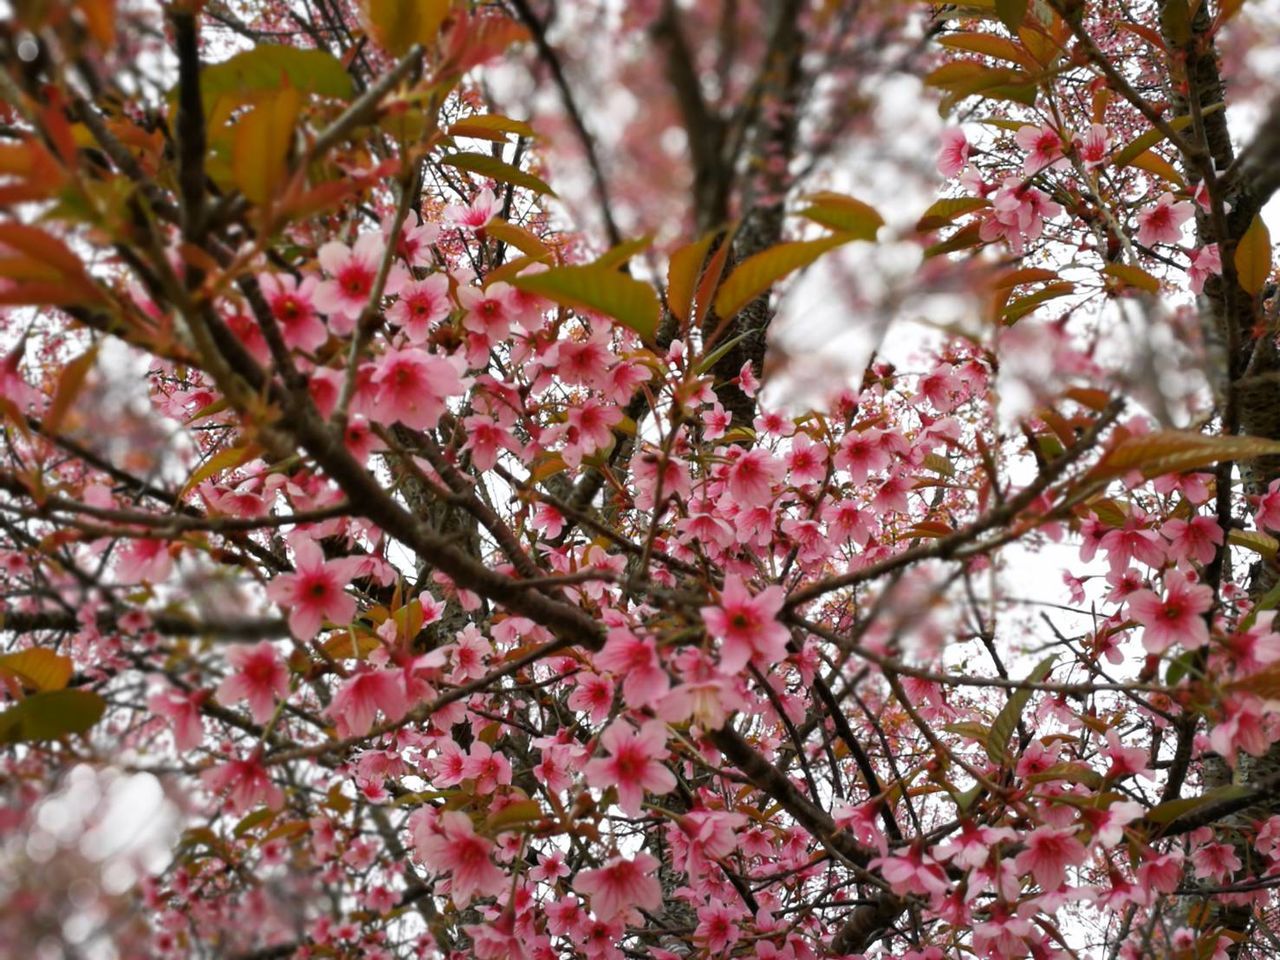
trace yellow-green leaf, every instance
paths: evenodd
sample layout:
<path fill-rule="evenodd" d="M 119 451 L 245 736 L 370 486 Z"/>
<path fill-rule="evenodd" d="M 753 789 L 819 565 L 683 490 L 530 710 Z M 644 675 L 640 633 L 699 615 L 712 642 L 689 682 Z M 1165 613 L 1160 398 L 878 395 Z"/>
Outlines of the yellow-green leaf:
<path fill-rule="evenodd" d="M 299 91 L 286 83 L 271 94 L 258 100 L 248 113 L 238 118 L 234 127 L 231 160 L 232 181 L 247 199 L 256 204 L 265 204 L 272 198 L 285 179 L 288 168 L 288 155 L 301 102 Z"/>
<path fill-rule="evenodd" d="M 688 322 L 692 309 L 695 289 L 704 266 L 715 234 L 709 232 L 696 241 L 682 246 L 672 254 L 669 262 L 667 298 L 669 308 L 674 316 L 682 322 Z"/>
<path fill-rule="evenodd" d="M 806 199 L 810 205 L 800 211 L 800 215 L 847 236 L 846 239 L 874 241 L 879 228 L 885 221 L 873 207 L 852 197 L 834 192 L 825 191 L 810 195 Z"/>
<path fill-rule="evenodd" d="M 540 295 L 565 306 L 599 312 L 615 319 L 647 340 L 652 340 L 656 332 L 660 314 L 660 306 L 657 296 L 648 285 L 614 269 L 592 264 L 554 268 L 541 272 L 514 277 L 510 282 L 515 288 Z"/>
<path fill-rule="evenodd" d="M 37 693 L 23 699 L 0 715 L 0 742 L 15 743 L 57 739 L 66 735 L 83 733 L 96 724 L 105 711 L 106 703 L 102 697 L 91 691 L 76 689 L 63 689 Z"/>
<path fill-rule="evenodd" d="M 459 136 L 503 142 L 507 136 L 512 134 L 522 137 L 534 137 L 534 130 L 528 123 L 512 119 L 501 115 L 490 114 L 470 116 L 456 122 L 448 128 L 448 134 L 455 137 Z"/>
<path fill-rule="evenodd" d="M 1159 280 L 1149 273 L 1136 266 L 1120 263 L 1108 263 L 1104 268 L 1103 273 L 1116 279 L 1124 286 L 1133 287 L 1154 294 L 1159 291 Z"/>
<path fill-rule="evenodd" d="M 361 0 L 361 6 L 368 28 L 380 45 L 394 56 L 401 56 L 415 43 L 430 46 L 435 42 L 451 6 L 451 0 Z"/>
<path fill-rule="evenodd" d="M 1280 547 L 1280 541 L 1264 532 L 1256 530 L 1231 530 L 1228 534 L 1228 542 L 1232 545 L 1251 550 L 1265 557 L 1270 560 L 1274 560 Z"/>
<path fill-rule="evenodd" d="M 1011 40 L 992 33 L 968 32 L 941 37 L 937 43 L 942 46 L 1003 60 L 1022 66 L 1027 66 L 1027 55 L 1019 45 Z"/>
<path fill-rule="evenodd" d="M 969 197 L 939 199 L 929 206 L 915 226 L 917 232 L 932 232 L 949 224 L 959 217 L 971 212 L 991 206 L 991 202 L 985 198 Z"/>
<path fill-rule="evenodd" d="M 1136 470 L 1148 478 L 1202 468 L 1226 460 L 1247 460 L 1259 457 L 1280 454 L 1280 442 L 1251 436 L 1214 436 L 1188 431 L 1167 430 L 1124 437 L 1109 450 L 1089 474 L 1093 480 L 1115 478 Z"/>
<path fill-rule="evenodd" d="M 51 691 L 65 688 L 73 672 L 73 663 L 71 659 L 44 648 L 32 648 L 0 656 L 0 673 L 8 673 L 36 691 Z"/>
<path fill-rule="evenodd" d="M 1001 21 L 1011 32 L 1016 33 L 1026 16 L 1028 8 L 1028 0 L 995 0 L 996 11 Z"/>
<path fill-rule="evenodd" d="M 442 158 L 441 163 L 499 181 L 510 183 L 530 190 L 538 194 L 555 195 L 549 186 L 541 179 L 508 163 L 489 155 L 473 153 L 458 153 Z"/>
<path fill-rule="evenodd" d="M 70 410 L 81 390 L 96 358 L 97 347 L 94 346 L 67 364 L 59 375 L 52 400 L 43 420 L 43 429 L 50 434 L 58 433 L 63 421 Z"/>
<path fill-rule="evenodd" d="M 537 821 L 543 818 L 544 812 L 536 800 L 526 799 L 509 804 L 490 816 L 487 821 L 487 832 L 498 833 L 510 829 L 515 826 Z"/>
<path fill-rule="evenodd" d="M 1237 245 L 1234 259 L 1239 283 L 1242 289 L 1253 295 L 1257 295 L 1262 289 L 1270 275 L 1272 263 L 1272 247 L 1268 229 L 1261 216 L 1257 214 Z"/>
<path fill-rule="evenodd" d="M 353 93 L 352 80 L 339 59 L 321 50 L 296 48 L 274 44 L 260 44 L 225 61 L 204 67 L 201 72 L 201 90 L 207 117 L 212 113 L 215 101 L 224 96 L 234 102 L 241 102 L 250 95 L 278 90 L 284 80 L 298 91 L 339 99 L 348 99 Z"/>
<path fill-rule="evenodd" d="M 211 457 L 191 475 L 180 492 L 179 499 L 183 499 L 202 482 L 224 472 L 240 466 L 259 455 L 262 451 L 255 443 L 242 446 L 236 446 L 223 450 Z"/>
<path fill-rule="evenodd" d="M 1009 745 L 1018 723 L 1033 693 L 1031 689 L 1023 687 L 1013 691 L 1008 700 L 996 717 L 984 745 L 989 758 L 994 762 L 1003 766 L 1010 762 Z M 1036 683 L 1042 682 L 1048 675 L 1057 657 L 1051 656 L 1041 661 L 1032 671 L 1027 678 L 1027 682 Z"/>
<path fill-rule="evenodd" d="M 809 265 L 826 252 L 855 238 L 850 235 L 838 234 L 817 240 L 783 243 L 749 257 L 736 266 L 717 292 L 714 303 L 717 315 L 725 319 L 735 316 L 741 309 L 771 288 L 774 284 L 796 270 Z"/>
<path fill-rule="evenodd" d="M 1181 798 L 1162 803 L 1151 809 L 1144 819 L 1148 822 L 1161 825 L 1170 823 L 1202 807 L 1238 799 L 1249 795 L 1251 789 L 1243 785 L 1230 785 L 1214 789 L 1195 797 Z"/>
<path fill-rule="evenodd" d="M 489 236 L 515 247 L 534 261 L 550 261 L 553 256 L 553 250 L 528 230 L 503 219 L 495 217 L 489 221 L 485 228 Z"/>

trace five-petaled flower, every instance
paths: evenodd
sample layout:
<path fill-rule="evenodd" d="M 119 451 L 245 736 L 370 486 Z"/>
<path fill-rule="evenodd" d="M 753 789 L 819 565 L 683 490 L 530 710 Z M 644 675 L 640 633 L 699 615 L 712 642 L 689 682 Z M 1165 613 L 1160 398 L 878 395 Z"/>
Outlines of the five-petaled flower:
<path fill-rule="evenodd" d="M 270 642 L 264 641 L 253 646 L 234 648 L 228 652 L 227 658 L 233 670 L 217 688 L 217 699 L 221 704 L 230 705 L 242 700 L 248 701 L 251 716 L 256 723 L 263 724 L 273 715 L 277 699 L 287 698 L 289 690 L 289 673 L 277 650 Z"/>
<path fill-rule="evenodd" d="M 608 756 L 591 760 L 585 765 L 584 772 L 588 785 L 600 789 L 615 788 L 618 796 L 618 806 L 631 817 L 639 816 L 644 793 L 665 794 L 677 787 L 675 777 L 661 761 L 667 758 L 665 721 L 648 720 L 638 731 L 623 719 L 617 719 L 605 730 L 600 739 L 601 746 L 608 752 Z"/>
<path fill-rule="evenodd" d="M 634 908 L 650 911 L 656 910 L 662 904 L 662 894 L 658 876 L 659 860 L 642 851 L 630 860 L 620 856 L 609 859 L 599 868 L 579 871 L 573 882 L 573 889 L 590 898 L 591 908 L 597 918 L 606 922 Z"/>
<path fill-rule="evenodd" d="M 1160 654 L 1178 642 L 1189 648 L 1201 647 L 1209 641 L 1208 625 L 1203 615 L 1213 606 L 1213 592 L 1208 586 L 1192 583 L 1181 572 L 1171 571 L 1165 575 L 1165 593 L 1162 598 L 1149 588 L 1137 591 L 1128 598 L 1128 615 L 1144 627 L 1142 642 L 1148 653 Z"/>
<path fill-rule="evenodd" d="M 775 584 L 753 596 L 741 578 L 731 575 L 726 577 L 719 604 L 702 608 L 701 615 L 709 633 L 720 642 L 720 670 L 727 674 L 736 674 L 750 662 L 765 668 L 785 658 L 789 631 L 776 617 L 784 602 L 784 590 Z"/>
<path fill-rule="evenodd" d="M 340 625 L 348 624 L 356 613 L 356 600 L 344 591 L 363 562 L 360 557 L 346 557 L 326 561 L 318 544 L 302 536 L 295 536 L 292 542 L 296 572 L 277 575 L 268 586 L 267 595 L 275 602 L 288 609 L 288 620 L 291 632 L 299 640 L 310 640 L 319 632 L 325 620 Z"/>

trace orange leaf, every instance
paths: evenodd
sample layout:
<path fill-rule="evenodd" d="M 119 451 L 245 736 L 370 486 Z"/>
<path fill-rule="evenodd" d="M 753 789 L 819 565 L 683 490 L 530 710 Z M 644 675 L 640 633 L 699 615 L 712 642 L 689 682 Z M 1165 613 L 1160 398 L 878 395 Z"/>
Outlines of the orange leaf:
<path fill-rule="evenodd" d="M 1256 215 L 1237 246 L 1234 258 L 1239 284 L 1246 292 L 1256 296 L 1262 289 L 1271 273 L 1272 259 L 1271 241 L 1267 227 L 1260 215 Z"/>

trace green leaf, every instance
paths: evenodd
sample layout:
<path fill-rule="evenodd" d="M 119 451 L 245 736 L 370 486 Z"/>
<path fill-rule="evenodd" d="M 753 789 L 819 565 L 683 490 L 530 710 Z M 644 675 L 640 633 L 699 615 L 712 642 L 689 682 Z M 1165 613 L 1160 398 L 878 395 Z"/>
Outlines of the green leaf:
<path fill-rule="evenodd" d="M 531 823 L 542 819 L 545 814 L 536 800 L 526 799 L 509 804 L 490 816 L 486 822 L 487 832 L 496 834 L 520 825 Z"/>
<path fill-rule="evenodd" d="M 458 153 L 443 158 L 440 163 L 493 179 L 526 188 L 538 194 L 544 194 L 554 197 L 555 193 L 551 189 L 543 180 L 512 165 L 489 155 L 473 153 Z"/>
<path fill-rule="evenodd" d="M 1038 307 L 1044 302 L 1070 294 L 1074 289 L 1073 283 L 1066 281 L 1049 284 L 1037 291 L 1009 302 L 1002 312 L 1004 325 L 1011 325 Z"/>
<path fill-rule="evenodd" d="M 1177 686 L 1180 681 L 1193 672 L 1200 673 L 1194 670 L 1196 661 L 1200 656 L 1200 652 L 1196 650 L 1191 650 L 1183 653 L 1170 662 L 1166 671 L 1166 684 L 1171 687 Z"/>
<path fill-rule="evenodd" d="M 507 135 L 513 135 L 532 138 L 535 134 L 533 128 L 527 123 L 496 114 L 486 114 L 467 117 L 452 124 L 448 129 L 449 136 L 493 140 L 497 142 L 505 142 Z"/>
<path fill-rule="evenodd" d="M 983 243 L 980 234 L 980 225 L 974 221 L 963 226 L 948 237 L 926 248 L 922 256 L 926 259 L 971 248 Z"/>
<path fill-rule="evenodd" d="M 283 183 L 288 172 L 288 155 L 301 102 L 297 88 L 285 84 L 272 94 L 259 99 L 248 113 L 238 118 L 234 126 L 231 153 L 231 174 L 233 183 L 250 202 L 261 205 L 268 202 Z"/>
<path fill-rule="evenodd" d="M 810 205 L 800 211 L 800 215 L 840 233 L 848 235 L 847 239 L 874 241 L 879 228 L 884 225 L 884 220 L 876 210 L 867 204 L 852 197 L 834 192 L 826 191 L 807 196 Z"/>
<path fill-rule="evenodd" d="M 1182 798 L 1161 803 L 1148 812 L 1145 818 L 1148 822 L 1162 825 L 1170 823 L 1202 807 L 1246 797 L 1252 792 L 1249 787 L 1242 785 L 1228 785 L 1207 792 L 1196 797 Z"/>
<path fill-rule="evenodd" d="M 1009 745 L 1021 717 L 1034 691 L 1024 688 L 1020 688 L 1013 691 L 1010 697 L 993 722 L 985 746 L 988 757 L 995 763 L 1006 767 L 1010 762 Z M 1051 656 L 1040 662 L 1025 679 L 1030 683 L 1041 683 L 1052 669 L 1057 656 Z"/>
<path fill-rule="evenodd" d="M 336 57 L 324 51 L 269 44 L 260 44 L 223 62 L 203 67 L 201 74 L 201 88 L 207 116 L 215 100 L 222 95 L 242 95 L 274 92 L 280 88 L 283 77 L 289 85 L 301 92 L 345 100 L 353 96 L 353 87 L 350 75 Z"/>
<path fill-rule="evenodd" d="M 73 663 L 71 659 L 44 648 L 32 648 L 0 656 L 0 671 L 18 679 L 34 690 L 41 691 L 53 691 L 65 688 L 73 672 Z"/>
<path fill-rule="evenodd" d="M 52 740 L 70 734 L 84 733 L 96 724 L 105 711 L 106 701 L 94 692 L 76 689 L 64 689 L 38 693 L 25 698 L 9 709 L 0 714 L 0 742 L 10 743 Z"/>
<path fill-rule="evenodd" d="M 1120 281 L 1120 285 L 1136 288 L 1152 294 L 1159 293 L 1159 280 L 1149 273 L 1136 266 L 1120 263 L 1109 263 L 1103 269 L 1103 273 Z"/>
<path fill-rule="evenodd" d="M 914 228 L 919 232 L 932 232 L 949 224 L 962 215 L 991 206 L 991 202 L 985 198 L 969 197 L 945 198 L 934 202 L 922 215 Z"/>
<path fill-rule="evenodd" d="M 509 283 L 518 289 L 543 296 L 557 303 L 577 309 L 592 310 L 612 317 L 650 342 L 656 334 L 660 313 L 658 297 L 648 285 L 612 268 L 592 264 L 556 268 L 512 278 Z"/>
<path fill-rule="evenodd" d="M 714 305 L 717 315 L 723 319 L 731 318 L 780 280 L 796 270 L 809 265 L 824 253 L 856 238 L 846 234 L 838 234 L 817 240 L 783 243 L 756 254 L 739 263 L 721 286 L 716 295 Z"/>
<path fill-rule="evenodd" d="M 416 42 L 428 47 L 437 39 L 451 6 L 450 0 L 361 0 L 360 6 L 367 26 L 379 44 L 394 56 L 402 56 Z"/>

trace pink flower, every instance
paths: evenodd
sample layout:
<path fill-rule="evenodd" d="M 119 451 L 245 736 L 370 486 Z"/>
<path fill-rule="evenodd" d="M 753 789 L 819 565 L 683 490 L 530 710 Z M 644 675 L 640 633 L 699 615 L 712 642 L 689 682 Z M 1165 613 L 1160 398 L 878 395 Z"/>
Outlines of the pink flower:
<path fill-rule="evenodd" d="M 263 641 L 251 647 L 233 648 L 228 654 L 228 660 L 235 670 L 220 683 L 216 693 L 218 701 L 225 705 L 231 705 L 241 700 L 248 701 L 251 716 L 257 724 L 268 722 L 274 712 L 276 699 L 287 698 L 289 690 L 289 674 L 276 649 L 270 642 Z"/>
<path fill-rule="evenodd" d="M 1224 719 L 1210 732 L 1208 740 L 1211 749 L 1226 759 L 1231 766 L 1235 767 L 1237 751 L 1242 750 L 1256 757 L 1263 756 L 1280 734 L 1274 714 L 1268 714 L 1258 698 L 1247 695 L 1229 695 L 1223 705 Z"/>
<path fill-rule="evenodd" d="M 340 335 L 351 334 L 356 322 L 368 304 L 386 246 L 381 234 L 365 234 L 358 239 L 352 248 L 336 240 L 325 244 L 318 251 L 318 262 L 331 278 L 319 284 L 315 291 L 314 302 L 319 309 L 329 315 L 331 328 Z"/>
<path fill-rule="evenodd" d="M 148 707 L 155 713 L 168 719 L 172 726 L 175 747 L 180 751 L 192 750 L 200 746 L 203 740 L 204 732 L 200 712 L 200 706 L 208 694 L 202 691 L 188 692 L 175 688 L 169 688 L 151 696 L 148 701 Z"/>
<path fill-rule="evenodd" d="M 473 781 L 476 795 L 486 795 L 494 792 L 499 785 L 509 785 L 512 780 L 512 769 L 509 761 L 501 753 L 496 753 L 484 742 L 475 742 L 469 752 L 463 766 L 463 777 Z"/>
<path fill-rule="evenodd" d="M 941 868 L 919 848 L 912 847 L 899 850 L 894 855 L 874 858 L 868 864 L 869 868 L 878 869 L 895 893 L 900 895 L 917 894 L 926 896 L 945 893 L 949 885 Z"/>
<path fill-rule="evenodd" d="M 979 233 L 981 240 L 988 242 L 1003 238 L 1014 253 L 1024 253 L 1027 242 L 1039 239 L 1043 229 L 1043 222 L 1060 214 L 1063 208 L 1040 191 L 1015 178 L 1008 178 L 992 196 L 992 206 L 982 221 Z"/>
<path fill-rule="evenodd" d="M 590 760 L 583 769 L 588 785 L 599 789 L 616 788 L 619 807 L 631 817 L 639 816 L 645 791 L 663 795 L 676 787 L 675 777 L 660 761 L 669 756 L 666 746 L 666 724 L 659 720 L 648 720 L 638 731 L 620 718 L 609 725 L 599 741 L 610 756 Z"/>
<path fill-rule="evenodd" d="M 286 346 L 308 352 L 313 351 L 324 343 L 329 334 L 316 312 L 315 293 L 320 280 L 314 276 L 306 276 L 300 282 L 288 274 L 261 274 L 258 279 L 264 296 L 280 330 Z"/>
<path fill-rule="evenodd" d="M 1031 175 L 1048 168 L 1066 165 L 1062 141 L 1057 132 L 1050 127 L 1037 127 L 1030 125 L 1024 125 L 1015 134 L 1015 141 L 1018 146 L 1029 153 L 1023 162 L 1023 173 Z"/>
<path fill-rule="evenodd" d="M 436 273 L 422 280 L 409 279 L 400 283 L 391 291 L 397 295 L 397 300 L 387 311 L 388 318 L 402 329 L 411 343 L 420 344 L 426 341 L 431 326 L 448 316 L 452 307 L 449 297 L 449 277 L 443 273 Z"/>
<path fill-rule="evenodd" d="M 609 714 L 615 694 L 615 683 L 610 679 L 590 672 L 578 674 L 575 680 L 575 686 L 567 701 L 568 707 L 573 710 L 587 712 L 593 724 L 601 723 Z"/>
<path fill-rule="evenodd" d="M 1187 202 L 1175 202 L 1171 192 L 1165 192 L 1158 199 L 1156 205 L 1140 213 L 1137 218 L 1139 227 L 1137 238 L 1140 244 L 1150 247 L 1158 243 L 1176 243 L 1181 239 L 1182 225 L 1194 215 L 1194 205 Z"/>
<path fill-rule="evenodd" d="M 741 935 L 740 930 L 744 918 L 740 908 L 731 908 L 724 903 L 717 901 L 696 910 L 699 922 L 695 930 L 694 936 L 703 942 L 706 950 L 712 955 L 720 954 L 739 940 Z"/>
<path fill-rule="evenodd" d="M 461 361 L 436 355 L 420 349 L 389 349 L 380 359 L 372 378 L 376 391 L 374 418 L 385 423 L 400 422 L 412 429 L 434 429 L 445 408 L 445 398 L 466 392 L 460 373 Z"/>
<path fill-rule="evenodd" d="M 499 204 L 492 190 L 486 187 L 480 190 L 473 199 L 470 205 L 461 205 L 451 204 L 446 207 L 443 214 L 444 219 L 460 228 L 476 231 L 482 230 L 499 211 Z"/>
<path fill-rule="evenodd" d="M 283 804 L 283 792 L 271 780 L 258 758 L 254 757 L 246 760 L 231 760 L 207 770 L 201 776 L 206 788 L 215 795 L 226 795 L 226 806 L 230 813 L 244 813 L 261 802 L 272 809 L 279 809 Z"/>
<path fill-rule="evenodd" d="M 1216 548 L 1223 543 L 1223 534 L 1215 519 L 1207 516 L 1197 516 L 1188 521 L 1176 519 L 1166 522 L 1161 529 L 1161 534 L 1171 541 L 1167 552 L 1170 558 L 1180 562 L 1193 560 L 1201 564 L 1208 564 L 1216 554 Z"/>
<path fill-rule="evenodd" d="M 117 578 L 121 584 L 159 583 L 167 579 L 172 571 L 172 559 L 167 541 L 152 539 L 134 539 L 127 542 L 117 553 L 115 570 Z"/>
<path fill-rule="evenodd" d="M 1243 864 L 1230 844 L 1218 842 L 1206 844 L 1195 851 L 1191 856 L 1195 876 L 1201 879 L 1211 878 L 1219 884 L 1228 881 L 1234 873 L 1242 868 Z"/>
<path fill-rule="evenodd" d="M 604 648 L 593 658 L 596 666 L 622 678 L 624 699 L 629 707 L 636 708 L 651 706 L 669 690 L 669 678 L 659 661 L 654 639 L 647 637 L 641 638 L 624 628 L 615 628 L 609 631 Z"/>
<path fill-rule="evenodd" d="M 628 860 L 620 856 L 610 859 L 600 868 L 579 871 L 573 882 L 573 889 L 590 898 L 591 908 L 597 918 L 606 922 L 634 908 L 650 911 L 656 910 L 662 903 L 661 887 L 658 878 L 659 860 L 644 852 L 637 854 L 634 860 Z"/>
<path fill-rule="evenodd" d="M 727 674 L 737 674 L 751 661 L 765 668 L 785 658 L 789 632 L 775 617 L 783 605 L 785 595 L 781 587 L 774 584 L 753 597 L 740 577 L 730 575 L 726 578 L 719 605 L 703 607 L 700 612 L 710 635 L 721 641 L 720 656 L 720 670 Z"/>
<path fill-rule="evenodd" d="M 798 486 L 807 484 L 820 483 L 826 476 L 828 455 L 826 446 L 814 442 L 806 433 L 799 433 L 795 437 L 787 457 L 787 468 L 791 475 L 792 483 Z"/>
<path fill-rule="evenodd" d="M 465 906 L 478 894 L 482 896 L 495 896 L 503 892 L 507 884 L 506 878 L 490 859 L 493 842 L 476 834 L 469 815 L 455 810 L 442 813 L 433 828 L 413 830 L 414 846 L 419 858 L 428 868 L 437 873 L 451 872 L 451 896 L 456 905 Z"/>
<path fill-rule="evenodd" d="M 781 482 L 785 474 L 785 465 L 779 461 L 766 449 L 756 448 L 741 455 L 729 465 L 726 475 L 728 491 L 736 502 L 744 506 L 769 505 L 774 499 L 773 485 Z"/>
<path fill-rule="evenodd" d="M 1047 894 L 1057 890 L 1065 880 L 1066 867 L 1081 865 L 1087 857 L 1087 850 L 1076 838 L 1073 828 L 1055 828 L 1043 826 L 1032 831 L 1025 839 L 1026 849 L 1017 855 L 1015 867 L 1019 873 L 1031 873 L 1036 881 Z"/>
<path fill-rule="evenodd" d="M 1212 591 L 1208 586 L 1190 583 L 1181 572 L 1173 571 L 1165 575 L 1166 594 L 1162 599 L 1151 590 L 1140 590 L 1131 595 L 1128 601 L 1128 615 L 1144 627 L 1142 642 L 1148 653 L 1160 654 L 1178 642 L 1189 648 L 1202 646 L 1209 641 L 1208 627 L 1203 615 L 1211 608 L 1213 601 Z"/>
<path fill-rule="evenodd" d="M 946 178 L 954 178 L 967 166 L 970 153 L 970 145 L 962 128 L 945 129 L 941 136 L 940 148 L 937 157 L 937 171 Z"/>
<path fill-rule="evenodd" d="M 300 536 L 292 540 L 296 572 L 277 575 L 268 586 L 267 593 L 272 600 L 288 609 L 288 621 L 292 633 L 299 640 L 309 641 L 319 632 L 325 619 L 339 625 L 350 623 L 356 611 L 356 600 L 344 592 L 361 563 L 360 558 L 350 557 L 326 562 L 319 547 L 312 541 Z"/>
<path fill-rule="evenodd" d="M 1255 521 L 1258 528 L 1280 531 L 1280 480 L 1274 480 L 1268 485 L 1267 492 L 1257 498 L 1256 505 Z"/>
<path fill-rule="evenodd" d="M 346 680 L 339 689 L 325 712 L 334 720 L 338 735 L 342 737 L 363 736 L 371 729 L 376 712 L 380 709 L 389 722 L 399 721 L 407 713 L 409 704 L 404 689 L 403 670 L 361 670 Z"/>
<path fill-rule="evenodd" d="M 1096 123 L 1091 125 L 1089 130 L 1078 142 L 1078 149 L 1080 158 L 1086 169 L 1092 170 L 1104 164 L 1111 146 L 1111 136 L 1106 126 Z"/>
<path fill-rule="evenodd" d="M 1197 294 L 1202 292 L 1205 281 L 1211 275 L 1221 275 L 1222 269 L 1222 263 L 1218 245 L 1214 243 L 1189 253 L 1190 263 L 1188 269 L 1188 277 L 1191 290 Z"/>

